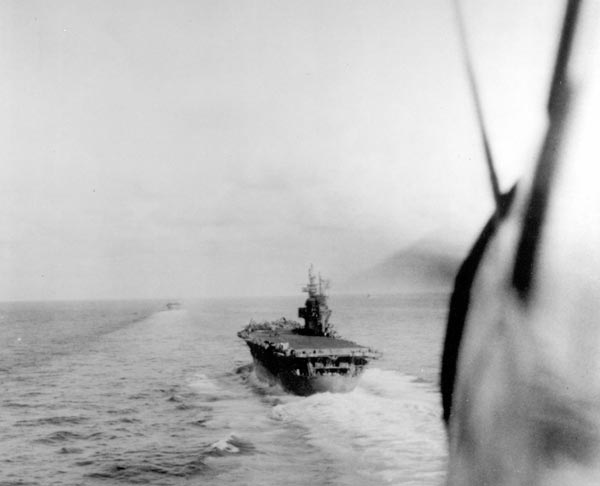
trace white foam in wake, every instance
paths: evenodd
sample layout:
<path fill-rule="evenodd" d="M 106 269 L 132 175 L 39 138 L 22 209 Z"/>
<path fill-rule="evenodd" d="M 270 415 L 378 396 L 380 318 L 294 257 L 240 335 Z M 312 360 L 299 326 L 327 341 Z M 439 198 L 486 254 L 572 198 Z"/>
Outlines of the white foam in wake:
<path fill-rule="evenodd" d="M 221 387 L 213 380 L 207 377 L 206 375 L 201 373 L 196 373 L 193 380 L 189 384 L 189 386 L 199 393 L 208 394 L 218 394 L 223 392 Z"/>
<path fill-rule="evenodd" d="M 418 383 L 411 377 L 392 371 L 369 369 L 364 374 L 358 387 L 353 392 L 345 394 L 322 393 L 288 402 L 274 407 L 273 414 L 276 419 L 298 423 L 306 428 L 309 442 L 335 457 L 336 461 L 347 461 L 348 467 L 362 475 L 366 482 L 398 484 L 439 484 L 445 466 L 446 448 L 438 394 L 431 385 Z"/>
<path fill-rule="evenodd" d="M 240 452 L 240 449 L 230 442 L 235 441 L 235 436 L 232 434 L 227 437 L 227 438 L 219 440 L 210 445 L 208 448 L 209 451 L 213 451 L 225 453 L 236 454 Z"/>

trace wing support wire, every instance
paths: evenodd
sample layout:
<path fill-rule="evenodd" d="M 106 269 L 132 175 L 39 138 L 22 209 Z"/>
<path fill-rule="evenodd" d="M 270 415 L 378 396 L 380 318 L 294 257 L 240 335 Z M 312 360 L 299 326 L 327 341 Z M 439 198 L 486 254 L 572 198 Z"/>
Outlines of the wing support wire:
<path fill-rule="evenodd" d="M 492 154 L 486 127 L 481 100 L 472 62 L 468 44 L 465 26 L 459 0 L 454 0 L 454 7 L 458 29 L 460 43 L 469 84 L 473 100 L 482 143 L 484 149 L 489 178 L 496 208 L 500 209 L 502 202 L 501 192 Z"/>
<path fill-rule="evenodd" d="M 581 4 L 581 0 L 568 0 L 551 84 L 547 109 L 549 121 L 547 130 L 536 167 L 531 190 L 527 204 L 513 270 L 512 284 L 523 303 L 527 301 L 534 276 L 539 244 L 541 239 L 553 181 L 557 165 L 572 102 L 574 87 L 568 74 L 569 62 L 573 56 L 573 43 Z"/>

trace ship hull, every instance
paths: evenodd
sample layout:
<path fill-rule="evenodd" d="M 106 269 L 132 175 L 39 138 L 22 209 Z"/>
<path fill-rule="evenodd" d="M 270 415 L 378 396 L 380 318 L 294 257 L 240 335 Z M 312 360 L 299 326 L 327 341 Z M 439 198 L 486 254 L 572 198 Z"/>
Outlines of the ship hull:
<path fill-rule="evenodd" d="M 279 384 L 288 392 L 301 396 L 308 396 L 317 393 L 329 392 L 334 393 L 345 393 L 350 392 L 357 386 L 360 375 L 353 376 L 341 375 L 333 373 L 321 375 L 307 376 L 297 375 L 290 371 L 276 370 L 273 372 L 264 366 L 262 362 L 254 359 L 254 368 L 258 378 L 270 384 Z"/>
<path fill-rule="evenodd" d="M 256 374 L 258 378 L 271 384 L 279 384 L 287 391 L 300 396 L 306 396 L 322 392 L 343 393 L 352 391 L 356 386 L 368 361 L 363 357 L 330 354 L 316 357 L 299 357 L 291 355 L 282 355 L 271 348 L 262 346 L 247 341 L 253 358 Z"/>

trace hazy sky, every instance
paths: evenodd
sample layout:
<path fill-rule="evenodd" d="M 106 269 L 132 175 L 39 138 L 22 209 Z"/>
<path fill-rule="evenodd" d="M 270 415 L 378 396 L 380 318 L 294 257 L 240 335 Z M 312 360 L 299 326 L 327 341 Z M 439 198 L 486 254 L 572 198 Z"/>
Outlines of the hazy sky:
<path fill-rule="evenodd" d="M 422 238 L 436 238 L 465 247 L 491 210 L 491 200 L 470 96 L 467 87 L 450 0 L 338 1 L 207 1 L 5 0 L 0 3 L 0 164 L 0 300 L 77 298 L 186 297 L 214 295 L 291 294 L 298 291 L 310 262 L 338 282 Z M 503 184 L 507 187 L 535 152 L 564 2 L 501 0 L 463 2 L 467 28 Z"/>

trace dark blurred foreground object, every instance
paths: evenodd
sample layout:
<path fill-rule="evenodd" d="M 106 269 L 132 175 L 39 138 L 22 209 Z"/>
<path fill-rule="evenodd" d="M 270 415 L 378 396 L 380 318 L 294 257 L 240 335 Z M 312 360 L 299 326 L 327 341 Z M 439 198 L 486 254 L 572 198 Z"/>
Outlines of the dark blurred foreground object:
<path fill-rule="evenodd" d="M 600 219 L 600 194 L 598 190 L 600 147 L 597 131 L 600 115 L 600 1 L 568 0 L 548 103 L 548 122 L 543 142 L 532 174 L 522 180 L 514 193 L 504 196 L 498 192 L 490 150 L 486 150 L 497 209 L 458 272 L 450 305 L 442 362 L 441 391 L 449 442 L 447 486 L 590 485 L 600 485 Z M 485 130 L 480 116 L 480 127 L 486 141 Z"/>

